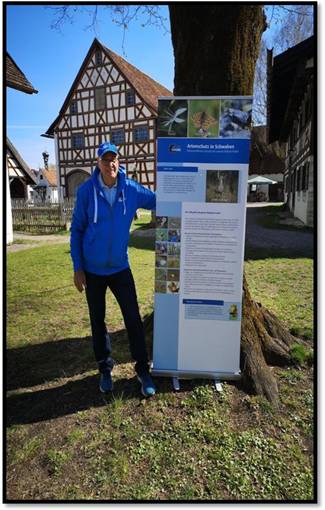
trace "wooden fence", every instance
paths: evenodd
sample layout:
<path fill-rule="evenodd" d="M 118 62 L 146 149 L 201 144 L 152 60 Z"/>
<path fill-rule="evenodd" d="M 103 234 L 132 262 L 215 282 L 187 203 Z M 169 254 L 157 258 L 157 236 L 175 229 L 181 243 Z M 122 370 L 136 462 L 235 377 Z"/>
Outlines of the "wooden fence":
<path fill-rule="evenodd" d="M 74 198 L 70 199 L 63 199 L 60 203 L 42 202 L 36 202 L 32 203 L 25 200 L 17 199 L 11 199 L 12 208 L 13 229 L 17 231 L 26 231 L 36 233 L 52 233 L 69 228 L 71 221 L 74 204 Z"/>

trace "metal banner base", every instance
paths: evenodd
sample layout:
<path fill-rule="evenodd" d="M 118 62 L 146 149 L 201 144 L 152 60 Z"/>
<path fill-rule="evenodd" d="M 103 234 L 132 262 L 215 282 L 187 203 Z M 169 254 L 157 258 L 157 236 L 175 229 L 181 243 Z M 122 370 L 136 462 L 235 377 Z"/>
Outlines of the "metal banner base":
<path fill-rule="evenodd" d="M 170 377 L 180 379 L 196 379 L 194 378 L 203 379 L 209 379 L 221 381 L 222 380 L 239 380 L 241 377 L 241 372 L 219 372 L 189 371 L 177 370 L 161 369 L 157 369 L 153 367 L 151 370 L 151 374 L 154 376 Z"/>

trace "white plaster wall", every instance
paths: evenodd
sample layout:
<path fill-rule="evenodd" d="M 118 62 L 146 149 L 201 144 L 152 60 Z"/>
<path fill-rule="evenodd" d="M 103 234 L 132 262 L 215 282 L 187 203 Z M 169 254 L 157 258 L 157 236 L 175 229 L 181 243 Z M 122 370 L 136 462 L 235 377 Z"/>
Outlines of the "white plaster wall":
<path fill-rule="evenodd" d="M 294 216 L 302 221 L 302 222 L 307 223 L 307 192 L 305 191 L 298 191 L 300 192 L 296 192 L 295 207 L 294 212 Z"/>
<path fill-rule="evenodd" d="M 9 175 L 7 167 L 6 170 L 6 193 L 7 199 L 6 204 L 7 202 L 6 209 L 6 216 L 7 220 L 6 225 L 6 244 L 9 244 L 13 242 L 13 231 L 12 218 L 11 199 L 10 192 L 9 179 Z"/>

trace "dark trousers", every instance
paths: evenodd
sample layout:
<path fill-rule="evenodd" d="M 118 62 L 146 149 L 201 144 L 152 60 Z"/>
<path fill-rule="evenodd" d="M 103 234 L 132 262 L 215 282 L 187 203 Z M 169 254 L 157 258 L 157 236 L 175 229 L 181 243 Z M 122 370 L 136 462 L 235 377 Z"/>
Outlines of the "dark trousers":
<path fill-rule="evenodd" d="M 138 374 L 148 371 L 148 358 L 142 321 L 140 316 L 133 276 L 129 268 L 120 272 L 108 276 L 98 275 L 86 272 L 86 294 L 89 311 L 95 357 L 98 363 L 99 369 L 102 372 L 108 369 L 112 369 L 114 363 L 111 357 L 111 347 L 110 338 L 106 328 L 105 319 L 106 304 L 105 299 L 107 287 L 112 291 L 120 306 L 128 334 L 130 350 L 132 357 L 136 362 L 135 369 Z"/>

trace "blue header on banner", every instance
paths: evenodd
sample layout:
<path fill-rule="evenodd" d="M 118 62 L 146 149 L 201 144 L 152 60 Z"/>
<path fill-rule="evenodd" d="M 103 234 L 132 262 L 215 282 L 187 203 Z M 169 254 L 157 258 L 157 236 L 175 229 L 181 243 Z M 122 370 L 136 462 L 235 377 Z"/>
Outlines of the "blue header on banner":
<path fill-rule="evenodd" d="M 172 166 L 158 165 L 157 170 L 159 172 L 198 172 L 198 167 L 190 167 L 176 166 Z"/>
<path fill-rule="evenodd" d="M 222 306 L 224 305 L 224 301 L 218 300 L 214 300 L 196 299 L 183 299 L 183 304 L 200 305 L 211 305 Z"/>
<path fill-rule="evenodd" d="M 168 162 L 180 162 L 185 163 L 189 162 L 206 163 L 223 163 L 228 164 L 237 163 L 248 164 L 249 160 L 250 139 L 231 139 L 217 138 L 213 139 L 183 138 L 167 139 L 169 138 L 158 138 L 158 161 Z"/>

